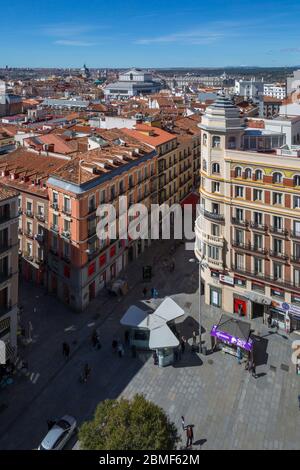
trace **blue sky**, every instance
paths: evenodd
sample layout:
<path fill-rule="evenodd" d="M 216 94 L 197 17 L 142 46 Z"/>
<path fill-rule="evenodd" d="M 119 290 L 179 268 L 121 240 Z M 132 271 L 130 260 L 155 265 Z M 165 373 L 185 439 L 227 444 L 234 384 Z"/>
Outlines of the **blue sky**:
<path fill-rule="evenodd" d="M 152 0 L 148 1 L 140 0 L 58 0 L 14 0 L 1 3 L 0 56 L 0 66 L 67 67 L 79 67 L 85 62 L 89 67 L 130 67 L 231 66 L 249 65 L 272 66 L 283 66 L 300 64 L 300 0 L 275 1 L 263 0 L 250 2 L 219 0 L 185 0 Z"/>

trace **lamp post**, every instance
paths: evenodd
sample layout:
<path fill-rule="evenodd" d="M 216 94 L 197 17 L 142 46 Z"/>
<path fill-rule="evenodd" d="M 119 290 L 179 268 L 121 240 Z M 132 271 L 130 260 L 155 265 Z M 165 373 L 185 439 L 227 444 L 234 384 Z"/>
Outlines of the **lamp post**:
<path fill-rule="evenodd" d="M 191 263 L 197 263 L 199 266 L 199 309 L 198 313 L 199 333 L 199 354 L 203 353 L 202 352 L 202 340 L 201 342 L 202 334 L 202 330 L 201 301 L 201 269 L 207 267 L 207 263 L 203 261 L 203 258 L 200 260 L 193 258 L 188 260 Z"/>

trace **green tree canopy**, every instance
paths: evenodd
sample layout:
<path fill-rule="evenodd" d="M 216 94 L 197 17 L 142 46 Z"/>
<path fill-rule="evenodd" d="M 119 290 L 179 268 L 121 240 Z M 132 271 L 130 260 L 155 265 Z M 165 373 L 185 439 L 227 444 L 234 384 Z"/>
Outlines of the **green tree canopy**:
<path fill-rule="evenodd" d="M 143 395 L 135 395 L 133 399 L 129 400 L 122 398 L 118 400 L 106 400 L 102 402 L 97 406 L 93 420 L 84 423 L 79 430 L 79 434 L 80 448 L 88 450 L 170 450 L 174 449 L 178 440 L 177 430 L 174 423 L 170 422 L 163 409 L 151 402 L 146 400 Z"/>

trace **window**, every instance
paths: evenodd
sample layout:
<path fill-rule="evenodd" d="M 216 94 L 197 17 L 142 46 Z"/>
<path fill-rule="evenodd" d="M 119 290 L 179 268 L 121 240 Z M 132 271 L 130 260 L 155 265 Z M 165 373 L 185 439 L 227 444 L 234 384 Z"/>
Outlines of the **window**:
<path fill-rule="evenodd" d="M 277 216 L 273 216 L 273 225 L 275 229 L 280 230 L 281 230 L 283 225 L 282 218 L 282 217 Z"/>
<path fill-rule="evenodd" d="M 242 177 L 242 168 L 240 167 L 236 167 L 235 170 L 235 177 L 239 178 Z"/>
<path fill-rule="evenodd" d="M 256 180 L 262 180 L 263 178 L 263 174 L 262 170 L 259 169 L 255 171 L 255 176 Z"/>
<path fill-rule="evenodd" d="M 215 193 L 215 192 L 219 193 L 220 191 L 220 183 L 218 182 L 212 182 L 212 192 Z"/>
<path fill-rule="evenodd" d="M 293 179 L 294 183 L 294 186 L 300 186 L 300 175 L 295 175 Z"/>
<path fill-rule="evenodd" d="M 236 138 L 234 136 L 230 136 L 228 140 L 228 148 L 231 149 L 235 149 L 236 147 Z"/>
<path fill-rule="evenodd" d="M 206 171 L 207 171 L 207 164 L 206 160 L 203 159 L 202 164 L 203 170 Z"/>
<path fill-rule="evenodd" d="M 237 208 L 236 211 L 236 219 L 239 221 L 243 221 L 243 209 L 241 209 Z"/>
<path fill-rule="evenodd" d="M 55 230 L 58 230 L 58 216 L 57 214 L 53 214 L 53 223 L 52 225 Z"/>
<path fill-rule="evenodd" d="M 100 202 L 101 204 L 105 203 L 106 195 L 105 190 L 103 190 L 101 191 Z"/>
<path fill-rule="evenodd" d="M 256 201 L 262 201 L 262 199 L 263 191 L 258 189 L 254 189 L 253 192 L 253 200 Z"/>
<path fill-rule="evenodd" d="M 71 202 L 70 198 L 66 197 L 64 197 L 64 211 L 65 213 L 70 214 L 71 212 Z"/>
<path fill-rule="evenodd" d="M 213 136 L 212 141 L 212 147 L 215 148 L 220 148 L 221 140 L 222 139 L 218 136 Z"/>
<path fill-rule="evenodd" d="M 300 270 L 298 269 L 294 269 L 294 284 L 296 287 L 300 287 Z"/>
<path fill-rule="evenodd" d="M 208 245 L 208 257 L 215 260 L 219 260 L 219 248 L 217 247 Z"/>
<path fill-rule="evenodd" d="M 300 260 L 300 245 L 299 243 L 295 243 L 293 249 L 293 253 L 294 257 L 296 260 Z"/>
<path fill-rule="evenodd" d="M 282 174 L 278 172 L 274 172 L 276 173 L 273 173 L 273 180 L 272 180 L 274 184 L 281 184 L 283 179 L 282 176 Z"/>
<path fill-rule="evenodd" d="M 293 199 L 293 208 L 300 208 L 300 196 L 294 196 Z"/>
<path fill-rule="evenodd" d="M 282 241 L 283 240 L 279 239 L 274 238 L 273 241 L 273 251 L 277 254 L 283 253 L 282 252 Z"/>
<path fill-rule="evenodd" d="M 244 255 L 237 253 L 235 255 L 235 265 L 236 269 L 243 270 L 244 268 Z"/>
<path fill-rule="evenodd" d="M 273 274 L 274 280 L 278 280 L 282 279 L 282 265 L 280 263 L 274 262 L 273 263 Z"/>
<path fill-rule="evenodd" d="M 283 197 L 282 193 L 280 193 L 274 192 L 273 195 L 273 204 L 276 205 L 282 205 Z"/>
<path fill-rule="evenodd" d="M 235 186 L 235 197 L 242 198 L 244 197 L 244 188 L 240 186 Z"/>
<path fill-rule="evenodd" d="M 212 173 L 218 173 L 219 175 L 220 171 L 220 167 L 219 163 L 213 163 L 212 166 Z"/>
<path fill-rule="evenodd" d="M 245 171 L 245 178 L 247 179 L 251 179 L 252 177 L 252 170 L 249 168 L 248 167 Z"/>
<path fill-rule="evenodd" d="M 203 134 L 203 145 L 206 146 L 207 144 L 207 134 Z"/>
<path fill-rule="evenodd" d="M 216 224 L 211 224 L 211 234 L 214 236 L 219 236 L 220 232 L 220 226 Z"/>
<path fill-rule="evenodd" d="M 254 260 L 254 273 L 257 275 L 262 275 L 263 271 L 263 260 L 260 258 L 255 257 Z"/>
<path fill-rule="evenodd" d="M 53 204 L 58 204 L 58 193 L 53 191 Z"/>
<path fill-rule="evenodd" d="M 90 196 L 88 204 L 89 210 L 89 212 L 93 212 L 96 208 L 96 199 L 95 195 L 91 195 L 93 196 Z"/>
<path fill-rule="evenodd" d="M 235 243 L 239 245 L 243 244 L 244 240 L 244 231 L 242 230 L 236 229 L 235 232 Z"/>
<path fill-rule="evenodd" d="M 254 248 L 257 249 L 262 249 L 263 247 L 263 240 L 262 235 L 258 234 L 254 234 L 254 239 L 253 237 L 254 243 Z"/>
<path fill-rule="evenodd" d="M 300 237 L 300 222 L 298 221 L 294 221 L 293 226 L 293 233 L 295 236 Z"/>

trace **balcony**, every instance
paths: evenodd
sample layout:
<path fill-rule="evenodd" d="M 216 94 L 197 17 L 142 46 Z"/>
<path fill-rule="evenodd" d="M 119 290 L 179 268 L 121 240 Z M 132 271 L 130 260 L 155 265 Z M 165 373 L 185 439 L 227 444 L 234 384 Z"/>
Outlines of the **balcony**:
<path fill-rule="evenodd" d="M 250 222 L 250 227 L 254 230 L 265 232 L 268 230 L 268 226 L 266 225 L 261 224 L 254 222 Z"/>
<path fill-rule="evenodd" d="M 219 213 L 213 212 L 206 210 L 204 210 L 203 213 L 204 217 L 207 219 L 215 221 L 224 222 L 224 215 Z"/>
<path fill-rule="evenodd" d="M 265 248 L 260 247 L 256 245 L 252 245 L 251 243 L 244 243 L 237 241 L 233 240 L 235 241 L 232 241 L 232 246 L 241 250 L 245 251 L 254 252 L 262 255 L 265 256 L 269 253 L 268 252 Z"/>
<path fill-rule="evenodd" d="M 62 209 L 62 213 L 67 216 L 71 216 L 71 208 L 69 207 L 63 207 Z"/>
<path fill-rule="evenodd" d="M 38 243 L 43 244 L 44 242 L 44 234 L 36 234 L 34 238 L 35 238 L 36 241 L 38 241 Z"/>
<path fill-rule="evenodd" d="M 24 257 L 27 261 L 32 262 L 33 262 L 34 259 L 32 253 L 28 252 L 25 252 L 24 255 Z"/>
<path fill-rule="evenodd" d="M 291 256 L 291 262 L 296 264 L 300 264 L 300 256 L 292 255 Z"/>
<path fill-rule="evenodd" d="M 70 231 L 62 231 L 61 233 L 62 237 L 68 240 L 70 240 L 71 236 L 71 235 Z"/>
<path fill-rule="evenodd" d="M 231 220 L 233 225 L 239 225 L 237 226 L 247 227 L 249 226 L 249 222 L 239 218 L 234 217 L 233 216 Z"/>
<path fill-rule="evenodd" d="M 300 232 L 298 231 L 296 231 L 292 230 L 291 233 L 291 237 L 293 238 L 300 239 Z"/>
<path fill-rule="evenodd" d="M 45 215 L 41 213 L 37 213 L 35 216 L 37 220 L 39 220 L 41 222 L 45 222 Z"/>
<path fill-rule="evenodd" d="M 289 260 L 289 256 L 284 253 L 276 251 L 277 250 L 270 250 L 270 257 L 273 257 L 281 260 L 287 262 Z"/>
<path fill-rule="evenodd" d="M 31 238 L 29 239 L 34 239 L 34 235 L 32 231 L 26 231 L 25 233 L 26 237 Z"/>
<path fill-rule="evenodd" d="M 207 259 L 207 263 L 209 267 L 210 268 L 219 270 L 223 270 L 223 260 L 218 259 L 214 259 L 209 257 Z"/>
<path fill-rule="evenodd" d="M 55 211 L 58 211 L 59 209 L 58 202 L 54 202 L 51 204 L 51 208 Z"/>
<path fill-rule="evenodd" d="M 246 268 L 236 266 L 233 264 L 231 269 L 234 271 L 243 275 L 246 277 L 253 278 L 253 280 L 256 280 L 263 281 L 269 284 L 273 284 L 283 287 L 281 288 L 295 289 L 299 289 L 299 284 L 293 283 L 295 282 L 289 282 L 279 278 L 277 278 L 273 276 L 268 276 L 261 272 L 257 272 L 253 270 L 251 271 L 244 269 Z"/>
<path fill-rule="evenodd" d="M 32 218 L 34 218 L 34 215 L 32 210 L 26 210 L 26 216 Z"/>
<path fill-rule="evenodd" d="M 55 232 L 56 233 L 60 232 L 59 231 L 59 229 L 58 225 L 54 224 L 51 224 L 50 226 L 51 230 Z"/>
<path fill-rule="evenodd" d="M 270 226 L 270 232 L 277 235 L 287 237 L 289 233 L 288 230 L 281 228 L 280 228 L 276 226 Z"/>

